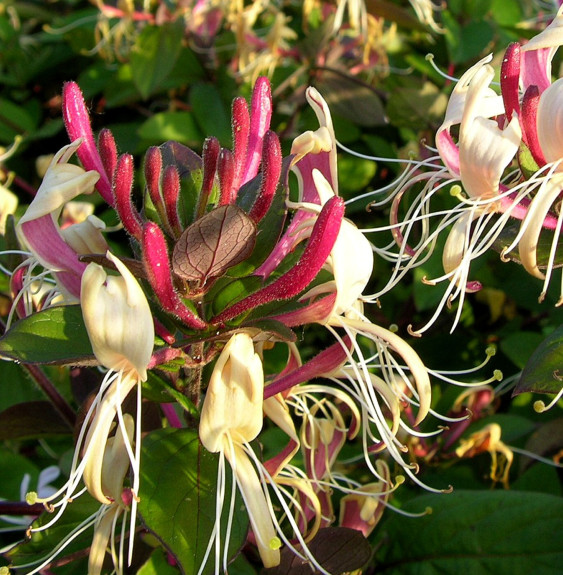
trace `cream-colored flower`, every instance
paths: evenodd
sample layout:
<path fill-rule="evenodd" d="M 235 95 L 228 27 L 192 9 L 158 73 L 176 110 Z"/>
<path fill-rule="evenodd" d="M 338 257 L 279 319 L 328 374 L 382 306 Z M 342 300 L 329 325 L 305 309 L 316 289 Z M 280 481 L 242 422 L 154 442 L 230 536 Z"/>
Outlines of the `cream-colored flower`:
<path fill-rule="evenodd" d="M 255 351 L 251 337 L 243 332 L 232 336 L 220 355 L 213 371 L 206 394 L 201 414 L 199 433 L 201 442 L 210 452 L 217 453 L 228 460 L 245 503 L 262 561 L 265 567 L 272 567 L 279 564 L 280 558 L 279 548 L 281 544 L 277 536 L 267 499 L 264 494 L 257 472 L 247 453 L 248 443 L 256 438 L 263 426 L 263 400 L 264 380 L 262 364 L 259 356 Z M 215 545 L 220 545 L 217 533 Z"/>
<path fill-rule="evenodd" d="M 154 329 L 151 311 L 144 293 L 137 281 L 126 266 L 108 251 L 106 255 L 110 262 L 114 264 L 120 275 L 111 277 L 99 264 L 90 263 L 82 276 L 81 304 L 85 323 L 95 356 L 102 365 L 111 370 L 131 375 L 140 381 L 145 381 L 147 376 L 146 369 L 150 359 L 154 343 Z"/>

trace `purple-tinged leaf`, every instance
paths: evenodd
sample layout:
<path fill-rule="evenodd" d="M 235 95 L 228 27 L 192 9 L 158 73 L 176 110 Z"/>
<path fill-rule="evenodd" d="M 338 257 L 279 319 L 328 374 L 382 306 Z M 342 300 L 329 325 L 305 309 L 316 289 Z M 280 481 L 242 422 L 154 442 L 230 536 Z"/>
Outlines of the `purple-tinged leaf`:
<path fill-rule="evenodd" d="M 371 556 L 371 548 L 366 538 L 358 530 L 342 527 L 331 527 L 319 530 L 316 536 L 308 543 L 308 547 L 314 557 L 324 569 L 333 575 L 343 575 L 361 568 L 368 562 Z M 281 552 L 281 563 L 276 567 L 267 569 L 263 572 L 268 575 L 316 575 L 320 572 L 294 554 L 292 550 L 286 547 Z"/>
<path fill-rule="evenodd" d="M 245 260 L 253 251 L 256 239 L 256 226 L 243 210 L 234 205 L 226 205 L 213 210 L 187 228 L 183 233 L 174 248 L 172 262 L 173 272 L 181 278 L 188 281 L 198 281 L 202 287 L 209 279 L 223 275 L 227 269 Z"/>
<path fill-rule="evenodd" d="M 48 401 L 33 401 L 13 405 L 0 413 L 0 440 L 21 440 L 35 438 L 51 437 L 72 434 L 72 430 L 69 426 L 61 417 L 53 406 Z"/>

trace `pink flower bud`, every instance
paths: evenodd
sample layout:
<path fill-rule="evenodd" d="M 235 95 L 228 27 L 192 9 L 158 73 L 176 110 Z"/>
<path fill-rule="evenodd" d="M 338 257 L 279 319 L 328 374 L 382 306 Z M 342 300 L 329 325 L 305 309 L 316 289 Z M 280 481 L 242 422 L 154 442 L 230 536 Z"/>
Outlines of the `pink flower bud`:
<path fill-rule="evenodd" d="M 71 141 L 82 138 L 83 142 L 77 152 L 79 158 L 86 171 L 95 170 L 100 176 L 96 188 L 107 203 L 113 206 L 113 199 L 110 180 L 104 168 L 104 164 L 96 146 L 91 127 L 89 116 L 80 87 L 74 82 L 67 82 L 63 88 L 63 103 L 62 110 L 65 126 Z"/>
<path fill-rule="evenodd" d="M 295 266 L 267 286 L 231 306 L 214 318 L 213 323 L 217 324 L 228 321 L 241 314 L 272 301 L 289 299 L 297 295 L 306 288 L 317 275 L 326 261 L 337 238 L 344 214 L 344 202 L 340 197 L 334 196 L 323 207 L 312 229 L 310 238 L 300 259 Z"/>
<path fill-rule="evenodd" d="M 259 194 L 249 214 L 252 219 L 256 222 L 260 221 L 266 214 L 271 204 L 278 185 L 282 166 L 282 154 L 281 147 L 278 136 L 272 131 L 268 131 L 264 137 L 262 159 L 262 180 Z"/>
<path fill-rule="evenodd" d="M 142 235 L 143 258 L 147 275 L 159 303 L 163 309 L 177 317 L 192 329 L 200 330 L 206 328 L 206 323 L 193 312 L 186 307 L 172 283 L 171 270 L 167 246 L 164 235 L 159 226 L 151 222 L 147 222 L 144 227 Z"/>
<path fill-rule="evenodd" d="M 230 150 L 223 148 L 219 154 L 217 171 L 219 176 L 220 194 L 219 205 L 234 204 L 236 197 L 236 191 L 233 187 L 235 172 L 235 166 L 234 155 Z"/>
<path fill-rule="evenodd" d="M 126 231 L 136 239 L 141 242 L 142 232 L 142 218 L 132 202 L 133 172 L 134 169 L 133 158 L 130 154 L 123 154 L 118 160 L 115 173 L 113 190 L 115 199 L 115 207 Z"/>
<path fill-rule="evenodd" d="M 178 237 L 182 234 L 182 227 L 179 219 L 178 208 L 178 204 L 180 188 L 180 179 L 178 171 L 175 166 L 170 165 L 165 168 L 163 178 L 162 189 L 168 225 L 175 236 Z"/>

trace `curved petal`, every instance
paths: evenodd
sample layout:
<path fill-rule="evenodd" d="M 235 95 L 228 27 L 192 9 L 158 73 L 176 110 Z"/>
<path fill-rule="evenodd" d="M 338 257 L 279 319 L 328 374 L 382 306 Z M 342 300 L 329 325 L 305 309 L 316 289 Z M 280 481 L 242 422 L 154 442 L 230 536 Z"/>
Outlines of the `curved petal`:
<path fill-rule="evenodd" d="M 557 174 L 557 175 L 545 181 L 545 185 L 540 189 L 530 204 L 529 210 L 521 225 L 522 235 L 519 242 L 519 254 L 522 264 L 528 273 L 540 279 L 544 279 L 545 277 L 538 267 L 537 258 L 537 251 L 540 234 L 543 228 L 543 223 L 547 215 L 554 203 L 560 196 L 563 185 L 563 174 Z"/>
<path fill-rule="evenodd" d="M 517 116 L 513 118 L 504 130 L 499 129 L 496 121 L 488 119 L 483 114 L 483 102 L 487 97 L 490 83 L 494 76 L 494 70 L 489 66 L 484 66 L 477 71 L 473 78 L 468 90 L 460 128 L 459 148 L 460 152 L 460 173 L 462 182 L 468 194 L 473 198 L 489 198 L 497 194 L 503 172 L 516 153 L 521 142 L 521 131 Z"/>
<path fill-rule="evenodd" d="M 563 77 L 555 82 L 541 94 L 537 111 L 537 134 L 544 157 L 547 162 L 554 162 L 563 158 Z M 561 165 L 558 170 L 563 170 Z"/>

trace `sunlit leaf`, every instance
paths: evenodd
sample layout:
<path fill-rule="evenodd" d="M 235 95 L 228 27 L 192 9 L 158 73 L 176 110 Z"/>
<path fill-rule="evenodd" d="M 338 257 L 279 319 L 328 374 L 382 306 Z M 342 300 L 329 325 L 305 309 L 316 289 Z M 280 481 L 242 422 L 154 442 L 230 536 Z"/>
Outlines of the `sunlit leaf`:
<path fill-rule="evenodd" d="M 203 137 L 197 125 L 191 112 L 179 111 L 172 111 L 168 112 L 160 112 L 151 117 L 142 124 L 138 130 L 139 135 L 142 139 L 155 144 L 160 143 L 164 140 L 175 140 L 190 145 L 196 145 L 201 142 Z"/>
<path fill-rule="evenodd" d="M 202 562 L 215 525 L 218 457 L 206 451 L 199 441 L 197 432 L 193 430 L 167 428 L 150 433 L 143 441 L 139 513 L 144 524 L 161 542 L 174 557 L 183 574 L 196 574 Z M 246 536 L 247 521 L 237 502 L 230 538 L 229 555 L 231 558 L 241 546 Z M 213 553 L 202 574 L 212 573 L 214 569 L 214 557 Z M 231 475 L 228 469 L 225 491 L 228 501 L 231 493 L 230 479 Z M 226 514 L 221 525 L 221 540 L 225 542 Z"/>
<path fill-rule="evenodd" d="M 137 575 L 178 575 L 178 569 L 169 564 L 165 555 L 161 549 L 156 549 L 149 558 L 137 572 Z"/>
<path fill-rule="evenodd" d="M 52 307 L 15 322 L 0 340 L 0 357 L 28 363 L 45 364 L 61 364 L 82 363 L 89 360 L 93 360 L 93 352 L 84 323 L 80 305 Z"/>

